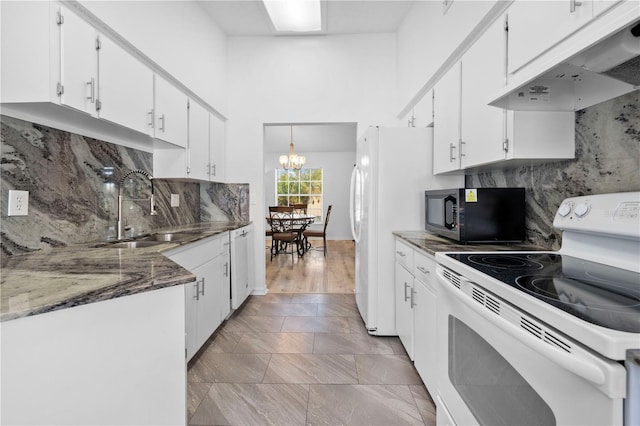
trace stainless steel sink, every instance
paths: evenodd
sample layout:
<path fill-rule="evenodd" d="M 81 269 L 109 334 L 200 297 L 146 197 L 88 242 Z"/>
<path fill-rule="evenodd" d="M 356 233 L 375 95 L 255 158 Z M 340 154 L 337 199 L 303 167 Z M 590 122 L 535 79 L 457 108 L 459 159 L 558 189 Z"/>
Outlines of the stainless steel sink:
<path fill-rule="evenodd" d="M 98 247 L 107 248 L 119 248 L 130 249 L 139 248 L 150 247 L 162 244 L 164 241 L 147 241 L 137 240 L 135 241 L 124 241 L 112 243 L 101 245 Z"/>
<path fill-rule="evenodd" d="M 177 232 L 175 233 L 163 233 L 153 234 L 136 240 L 142 242 L 144 241 L 151 242 L 162 242 L 181 241 L 193 238 L 195 233 L 191 232 Z"/>

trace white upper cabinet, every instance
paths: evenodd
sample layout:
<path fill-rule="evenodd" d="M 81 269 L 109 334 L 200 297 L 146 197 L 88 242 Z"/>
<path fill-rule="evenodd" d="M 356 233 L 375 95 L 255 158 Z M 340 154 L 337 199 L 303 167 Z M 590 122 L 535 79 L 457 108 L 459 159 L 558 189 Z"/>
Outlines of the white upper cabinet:
<path fill-rule="evenodd" d="M 508 70 L 510 74 L 516 72 L 522 67 L 555 44 L 568 36 L 592 19 L 593 15 L 593 0 L 559 0 L 543 1 L 517 0 L 508 8 L 509 22 L 509 57 Z"/>
<path fill-rule="evenodd" d="M 457 62 L 436 84 L 434 90 L 434 124 L 433 173 L 438 174 L 460 169 L 460 157 L 459 153 L 460 143 L 461 73 L 461 63 Z"/>
<path fill-rule="evenodd" d="M 468 170 L 507 160 L 537 161 L 551 159 L 569 159 L 575 157 L 575 125 L 572 113 L 560 112 L 510 111 L 488 105 L 491 95 L 506 85 L 506 66 L 507 36 L 504 17 L 499 17 L 479 38 L 453 67 L 436 83 L 434 91 L 434 173 L 445 173 L 460 170 Z"/>
<path fill-rule="evenodd" d="M 58 9 L 53 2 L 32 2 L 2 1 L 0 5 L 0 61 L 2 68 L 0 84 L 0 99 L 1 103 L 59 102 L 56 87 L 60 77 L 59 73 L 60 69 L 58 53 L 59 45 L 59 27 L 56 16 Z"/>
<path fill-rule="evenodd" d="M 209 179 L 210 181 L 221 182 L 225 182 L 226 176 L 225 161 L 225 139 L 226 137 L 225 122 L 213 114 L 210 114 L 210 136 Z"/>
<path fill-rule="evenodd" d="M 188 155 L 189 160 L 188 171 L 188 177 L 200 180 L 209 180 L 209 169 L 210 159 L 209 142 L 210 138 L 209 129 L 209 112 L 197 102 L 191 101 L 189 105 L 189 112 Z"/>
<path fill-rule="evenodd" d="M 149 134 L 151 129 L 150 114 L 153 108 L 153 74 L 151 70 L 130 54 L 107 37 L 100 37 L 99 59 L 98 100 L 99 117 L 140 132 Z"/>
<path fill-rule="evenodd" d="M 178 146 L 187 147 L 187 135 L 188 99 L 186 95 L 160 76 L 154 75 L 154 89 L 153 134 L 155 138 Z"/>
<path fill-rule="evenodd" d="M 60 103 L 91 115 L 97 115 L 96 107 L 97 91 L 97 67 L 98 63 L 97 48 L 97 31 L 89 24 L 67 9 L 61 8 L 60 38 L 61 42 L 60 53 L 60 82 L 61 86 L 60 95 Z"/>
<path fill-rule="evenodd" d="M 467 52 L 462 59 L 462 66 L 461 139 L 460 150 L 461 168 L 466 168 L 497 161 L 505 158 L 503 143 L 506 137 L 504 124 L 505 110 L 486 105 L 490 96 L 505 85 L 506 79 L 505 67 L 506 63 L 506 34 L 503 19 L 497 19 Z"/>

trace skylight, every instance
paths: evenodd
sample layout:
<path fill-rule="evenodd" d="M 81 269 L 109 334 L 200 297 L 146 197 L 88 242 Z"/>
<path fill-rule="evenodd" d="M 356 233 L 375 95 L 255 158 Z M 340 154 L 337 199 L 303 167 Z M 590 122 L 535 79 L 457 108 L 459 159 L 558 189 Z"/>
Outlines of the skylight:
<path fill-rule="evenodd" d="M 316 32 L 322 30 L 320 0 L 263 0 L 265 7 L 274 26 L 276 31 L 287 32 Z"/>

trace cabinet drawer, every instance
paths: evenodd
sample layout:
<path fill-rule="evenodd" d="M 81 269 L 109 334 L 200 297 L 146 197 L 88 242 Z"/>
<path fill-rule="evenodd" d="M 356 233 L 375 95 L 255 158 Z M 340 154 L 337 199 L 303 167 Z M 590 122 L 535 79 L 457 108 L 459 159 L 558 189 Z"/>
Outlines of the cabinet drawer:
<path fill-rule="evenodd" d="M 191 270 L 218 256 L 228 250 L 229 235 L 228 231 L 224 233 L 195 242 L 171 251 L 166 254 L 170 259 L 187 269 Z"/>
<path fill-rule="evenodd" d="M 409 271 L 413 274 L 414 262 L 413 255 L 414 251 L 412 247 L 399 240 L 396 240 L 395 249 L 395 259 L 397 263 L 403 266 Z"/>
<path fill-rule="evenodd" d="M 426 254 L 420 251 L 416 250 L 414 254 L 414 275 L 417 279 L 426 284 L 432 286 L 433 282 L 433 276 L 435 269 L 435 261 L 433 257 Z"/>

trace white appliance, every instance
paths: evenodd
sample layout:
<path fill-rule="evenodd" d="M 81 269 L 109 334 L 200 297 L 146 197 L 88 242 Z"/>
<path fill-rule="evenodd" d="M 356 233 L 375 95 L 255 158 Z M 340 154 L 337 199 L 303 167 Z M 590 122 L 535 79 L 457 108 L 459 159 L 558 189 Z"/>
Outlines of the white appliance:
<path fill-rule="evenodd" d="M 375 335 L 397 335 L 395 324 L 394 285 L 394 238 L 391 232 L 398 230 L 422 229 L 424 225 L 424 189 L 438 189 L 464 186 L 464 175 L 436 177 L 432 175 L 432 142 L 433 128 L 397 128 L 369 127 L 357 142 L 357 160 L 351 179 L 350 213 L 352 233 L 356 244 L 355 275 L 356 281 L 355 289 L 357 306 L 369 333 Z"/>
<path fill-rule="evenodd" d="M 556 252 L 495 252 L 437 253 L 438 302 L 437 307 L 437 421 L 439 425 L 508 424 L 583 425 L 639 425 L 640 418 L 640 191 L 577 197 L 564 200 L 555 215 L 554 226 L 563 231 L 562 248 Z"/>

